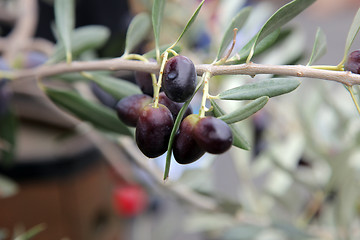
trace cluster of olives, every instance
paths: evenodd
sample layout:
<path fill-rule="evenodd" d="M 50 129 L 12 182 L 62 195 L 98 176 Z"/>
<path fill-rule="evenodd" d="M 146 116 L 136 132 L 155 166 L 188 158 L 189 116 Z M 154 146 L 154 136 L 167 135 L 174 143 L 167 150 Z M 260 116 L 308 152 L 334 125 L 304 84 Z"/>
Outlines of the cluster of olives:
<path fill-rule="evenodd" d="M 158 106 L 155 106 L 152 96 L 153 92 L 152 82 L 150 74 L 135 72 L 135 78 L 137 82 L 144 94 L 133 95 L 122 99 L 117 103 L 115 108 L 120 119 L 129 126 L 136 127 L 136 141 L 137 145 L 144 155 L 150 158 L 154 158 L 164 154 L 167 150 L 169 139 L 177 116 L 185 101 L 191 98 L 194 93 L 196 85 L 196 71 L 194 65 L 191 60 L 180 54 L 169 59 L 164 66 L 162 82 L 162 88 L 163 92 L 159 93 Z M 228 125 L 223 121 L 211 116 L 201 117 L 196 114 L 192 114 L 192 110 L 188 107 L 184 115 L 178 132 L 174 139 L 173 152 L 176 161 L 181 164 L 187 164 L 196 161 L 206 152 L 217 154 L 227 151 L 232 146 L 232 133 Z"/>

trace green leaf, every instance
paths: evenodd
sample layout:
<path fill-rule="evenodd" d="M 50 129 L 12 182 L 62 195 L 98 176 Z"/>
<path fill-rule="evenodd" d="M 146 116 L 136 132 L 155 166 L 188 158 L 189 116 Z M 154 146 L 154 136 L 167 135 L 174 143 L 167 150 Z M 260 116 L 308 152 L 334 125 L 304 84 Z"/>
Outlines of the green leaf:
<path fill-rule="evenodd" d="M 133 18 L 129 26 L 127 31 L 124 55 L 128 54 L 136 48 L 149 34 L 149 33 L 151 26 L 150 16 L 146 13 L 140 13 Z"/>
<path fill-rule="evenodd" d="M 258 33 L 250 51 L 250 53 L 247 59 L 247 62 L 251 62 L 250 61 L 253 55 L 255 47 L 260 41 L 273 32 L 287 23 L 308 7 L 317 0 L 294 0 L 280 8 L 279 10 L 275 12 L 263 26 Z"/>
<path fill-rule="evenodd" d="M 153 27 L 156 53 L 156 58 L 158 62 L 160 58 L 159 42 L 160 32 L 163 15 L 165 6 L 165 0 L 154 0 L 152 10 L 152 23 Z"/>
<path fill-rule="evenodd" d="M 198 14 L 199 13 L 202 6 L 205 1 L 206 0 L 202 0 L 202 1 L 197 8 L 187 23 L 185 27 L 180 35 L 176 41 L 173 45 L 174 46 L 178 43 L 184 34 L 190 27 L 195 20 Z"/>
<path fill-rule="evenodd" d="M 154 49 L 142 55 L 144 56 L 144 57 L 148 59 L 153 58 L 155 59 L 156 57 L 156 49 Z M 171 45 L 167 44 L 169 45 L 164 45 L 159 47 L 159 50 L 161 53 L 168 49 Z M 178 53 L 181 52 L 181 47 L 177 45 L 172 48 L 174 51 Z M 173 55 L 170 51 L 168 57 L 169 58 L 171 58 Z"/>
<path fill-rule="evenodd" d="M 227 90 L 219 94 L 219 98 L 223 100 L 254 100 L 262 96 L 274 97 L 280 95 L 290 92 L 294 90 L 300 85 L 300 81 L 296 79 L 292 78 L 273 78 L 273 79 L 246 84 L 232 89 Z"/>
<path fill-rule="evenodd" d="M 166 180 L 168 177 L 170 169 L 171 160 L 172 148 L 175 137 L 176 134 L 178 130 L 184 114 L 186 111 L 192 99 L 200 88 L 202 84 L 202 80 L 201 82 L 199 82 L 193 94 L 184 104 L 180 110 L 175 121 L 174 120 L 174 125 L 170 136 L 168 145 L 166 159 L 166 163 L 165 168 L 164 175 L 163 179 Z"/>
<path fill-rule="evenodd" d="M 233 146 L 246 150 L 250 150 L 250 146 L 248 142 L 246 141 L 244 137 L 239 130 L 236 125 L 229 125 L 230 129 L 231 128 L 233 135 Z M 226 114 L 215 101 L 211 99 L 210 101 L 213 108 L 213 112 L 215 117 L 220 117 Z"/>
<path fill-rule="evenodd" d="M 52 80 L 59 80 L 70 83 L 76 82 L 87 81 L 90 79 L 84 76 L 79 72 L 74 72 L 70 73 L 67 73 L 55 75 L 47 77 L 47 79 Z M 108 71 L 96 71 L 97 74 L 105 75 L 109 75 L 112 73 Z M 93 74 L 90 72 L 89 72 L 89 73 Z"/>
<path fill-rule="evenodd" d="M 233 38 L 233 29 L 236 28 L 239 30 L 242 28 L 249 16 L 251 11 L 251 7 L 245 7 L 247 8 L 243 8 L 232 20 L 232 21 L 226 30 L 221 42 L 220 46 L 216 59 L 218 59 L 222 56 L 229 45 L 232 42 Z"/>
<path fill-rule="evenodd" d="M 241 240 L 256 239 L 256 237 L 263 229 L 263 227 L 254 225 L 243 224 L 228 229 L 228 230 L 225 231 L 223 238 L 225 240 Z"/>
<path fill-rule="evenodd" d="M 256 46 L 255 50 L 254 51 L 253 56 L 255 56 L 263 52 L 274 45 L 277 41 L 281 34 L 281 33 L 280 29 L 277 29 L 259 42 Z M 252 47 L 256 39 L 256 35 L 239 51 L 238 56 L 236 56 L 232 57 L 228 62 L 230 64 L 237 64 L 244 63 L 246 59 L 250 53 Z M 286 32 L 283 34 L 287 36 Z M 240 59 L 235 59 L 238 57 Z"/>
<path fill-rule="evenodd" d="M 307 65 L 311 65 L 317 60 L 325 54 L 327 49 L 327 45 L 326 36 L 323 31 L 319 28 L 318 29 L 316 35 L 314 44 L 311 56 L 309 61 Z"/>
<path fill-rule="evenodd" d="M 74 0 L 55 0 L 54 11 L 55 9 L 55 21 L 59 36 L 63 45 L 64 45 L 65 50 L 66 54 L 66 59 L 69 64 L 72 61 L 71 40 L 71 35 L 74 28 L 75 22 L 74 24 L 75 16 L 75 5 Z"/>
<path fill-rule="evenodd" d="M 255 100 L 228 114 L 224 115 L 218 118 L 229 124 L 230 124 L 238 122 L 243 120 L 249 117 L 261 109 L 265 106 L 269 99 L 270 98 L 266 96 L 262 96 Z"/>
<path fill-rule="evenodd" d="M 75 29 L 71 37 L 72 49 L 72 56 L 75 57 L 86 51 L 90 49 L 95 49 L 100 47 L 104 45 L 104 44 L 108 39 L 110 35 L 109 29 L 103 26 L 97 25 L 87 25 L 89 26 L 80 27 Z M 49 63 L 56 63 L 62 61 L 66 58 L 65 51 L 65 45 L 61 42 L 56 45 L 55 52 L 49 61 Z"/>
<path fill-rule="evenodd" d="M 276 221 L 278 222 L 273 222 L 271 227 L 278 229 L 282 231 L 290 238 L 296 240 L 313 239 L 314 236 L 311 235 L 305 231 L 301 229 L 299 229 L 292 225 L 288 223 L 284 222 L 280 222 Z"/>
<path fill-rule="evenodd" d="M 89 77 L 89 79 L 90 79 L 96 83 L 105 91 L 111 95 L 116 99 L 119 100 L 123 98 L 131 95 L 140 94 L 142 93 L 139 87 L 136 85 L 128 81 L 120 79 L 106 75 L 94 73 L 90 73 L 86 72 L 84 75 Z"/>
<path fill-rule="evenodd" d="M 0 116 L 0 154 L 1 164 L 6 167 L 10 166 L 14 157 L 15 153 L 16 142 L 17 120 L 17 119 L 14 113 L 10 110 L 2 116 Z"/>
<path fill-rule="evenodd" d="M 349 51 L 354 40 L 356 36 L 360 29 L 360 8 L 359 8 L 354 18 L 348 33 L 345 46 L 344 56 L 342 60 L 338 65 L 339 66 L 343 65 L 346 61 Z"/>
<path fill-rule="evenodd" d="M 46 229 L 46 225 L 44 224 L 39 224 L 35 226 L 28 230 L 24 233 L 19 236 L 18 236 L 14 239 L 23 240 L 28 240 L 32 239 L 41 232 L 45 230 Z"/>
<path fill-rule="evenodd" d="M 45 92 L 49 97 L 52 101 L 60 107 L 68 111 L 80 119 L 89 122 L 98 128 L 103 130 L 131 136 L 131 133 L 128 127 L 125 126 L 117 117 L 114 111 L 101 105 L 87 100 L 83 98 L 78 94 L 72 91 L 54 89 L 50 88 L 46 88 Z"/>

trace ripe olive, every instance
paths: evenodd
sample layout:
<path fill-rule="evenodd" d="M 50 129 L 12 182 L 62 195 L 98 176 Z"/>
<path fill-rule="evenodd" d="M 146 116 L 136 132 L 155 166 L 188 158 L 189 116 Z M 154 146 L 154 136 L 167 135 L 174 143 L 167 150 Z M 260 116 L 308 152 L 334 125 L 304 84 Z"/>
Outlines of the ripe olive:
<path fill-rule="evenodd" d="M 139 116 L 140 113 L 144 107 L 150 103 L 151 103 L 152 99 L 150 96 L 143 94 L 135 94 L 137 95 L 132 95 L 124 98 L 122 99 L 116 104 L 115 109 L 119 118 L 122 121 L 129 126 L 135 127 L 137 123 Z"/>
<path fill-rule="evenodd" d="M 184 102 L 190 98 L 194 92 L 196 85 L 196 72 L 195 67 L 193 63 L 190 59 L 182 55 L 178 55 L 171 58 L 166 62 L 163 73 L 163 88 L 165 93 L 172 101 L 179 102 Z"/>
<path fill-rule="evenodd" d="M 360 74 L 360 50 L 356 50 L 349 54 L 347 61 L 344 66 L 344 70 L 349 71 L 356 74 Z"/>
<path fill-rule="evenodd" d="M 180 164 L 188 164 L 193 162 L 200 158 L 205 152 L 202 148 L 198 145 L 193 137 L 193 129 L 199 120 L 200 120 L 199 115 L 195 114 L 191 114 L 182 121 L 180 126 L 179 131 L 175 137 L 174 141 L 173 150 L 174 157 L 176 161 Z"/>
<path fill-rule="evenodd" d="M 154 158 L 159 156 L 166 152 L 169 140 L 174 123 L 172 115 L 169 109 L 160 103 L 158 108 L 154 108 L 152 103 L 143 108 L 139 116 L 136 128 L 136 142 L 139 148 L 143 153 L 145 155 L 150 158 Z"/>
<path fill-rule="evenodd" d="M 230 127 L 223 121 L 212 116 L 208 116 L 200 119 L 195 126 L 193 130 L 193 136 L 196 141 L 202 149 L 203 149 L 207 152 L 215 154 L 220 154 L 225 152 L 231 147 L 233 139 L 232 133 Z"/>
<path fill-rule="evenodd" d="M 171 100 L 166 96 L 164 92 L 161 92 L 159 95 L 159 103 L 160 103 L 166 106 L 171 112 L 173 116 L 174 121 L 175 121 L 179 112 L 183 105 L 183 103 L 178 103 Z M 192 114 L 192 109 L 190 105 L 186 110 L 183 117 L 184 118 L 189 115 Z"/>

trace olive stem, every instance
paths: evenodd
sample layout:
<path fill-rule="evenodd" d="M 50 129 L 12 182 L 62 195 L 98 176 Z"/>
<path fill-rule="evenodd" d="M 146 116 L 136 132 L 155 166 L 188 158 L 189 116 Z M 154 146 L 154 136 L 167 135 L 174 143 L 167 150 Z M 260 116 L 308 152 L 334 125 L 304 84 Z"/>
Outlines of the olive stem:
<path fill-rule="evenodd" d="M 276 65 L 249 63 L 250 64 L 227 65 L 222 65 L 200 64 L 195 66 L 198 75 L 201 75 L 205 72 L 211 72 L 211 76 L 218 75 L 249 75 L 253 76 L 259 74 L 272 74 L 286 76 L 304 77 L 308 78 L 321 79 L 341 83 L 347 86 L 360 85 L 360 74 L 354 74 L 348 71 L 333 71 L 313 68 L 308 66 L 298 65 Z M 114 59 L 91 61 L 72 62 L 72 64 L 61 63 L 52 65 L 44 65 L 37 68 L 20 70 L 8 72 L 7 77 L 12 78 L 15 80 L 27 80 L 39 77 L 43 78 L 60 74 L 74 72 L 87 71 L 110 70 L 110 71 L 121 70 L 140 71 L 152 73 L 158 73 L 160 68 L 158 64 L 149 62 L 144 62 L 122 59 L 124 58 L 114 58 Z M 0 71 L 0 75 L 4 73 L 4 71 Z"/>
<path fill-rule="evenodd" d="M 139 60 L 145 62 L 149 62 L 149 60 L 143 56 L 138 54 L 125 54 L 120 58 L 131 60 Z M 151 75 L 153 88 L 155 89 L 156 83 L 157 85 L 156 75 L 153 73 L 149 74 Z"/>
<path fill-rule="evenodd" d="M 159 75 L 158 80 L 156 85 L 154 85 L 154 108 L 158 108 L 159 96 L 161 86 L 162 82 L 163 73 L 165 65 L 166 61 L 167 63 L 168 56 L 168 52 L 167 50 L 164 54 L 161 65 Z"/>
<path fill-rule="evenodd" d="M 353 92 L 351 85 L 350 87 L 347 87 L 349 92 L 350 92 L 350 94 L 354 103 L 359 114 L 360 114 L 360 107 Z"/>
<path fill-rule="evenodd" d="M 236 42 L 236 38 L 238 30 L 239 29 L 235 28 L 233 30 L 234 36 L 233 34 L 233 39 L 232 44 L 226 55 L 221 59 L 219 61 L 215 62 L 215 65 L 221 65 L 225 63 L 229 57 L 235 46 Z"/>
<path fill-rule="evenodd" d="M 211 74 L 210 72 L 206 72 L 202 74 L 202 79 L 204 83 L 203 90 L 203 94 L 202 98 L 201 105 L 199 113 L 200 118 L 204 117 L 205 116 L 206 108 L 206 100 L 208 99 L 209 95 L 209 82 Z"/>
<path fill-rule="evenodd" d="M 310 68 L 317 69 L 325 70 L 338 71 L 344 71 L 342 64 L 341 66 L 322 65 L 312 65 L 314 66 L 309 66 Z"/>

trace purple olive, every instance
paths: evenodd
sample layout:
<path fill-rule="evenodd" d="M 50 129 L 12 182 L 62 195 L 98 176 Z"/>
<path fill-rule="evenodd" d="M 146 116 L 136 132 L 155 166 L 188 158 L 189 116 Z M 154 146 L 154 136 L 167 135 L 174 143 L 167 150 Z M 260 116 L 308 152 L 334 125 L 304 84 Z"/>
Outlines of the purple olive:
<path fill-rule="evenodd" d="M 199 115 L 195 114 L 191 114 L 182 121 L 180 126 L 179 131 L 175 137 L 174 141 L 173 150 L 174 157 L 176 161 L 180 164 L 187 164 L 191 163 L 195 161 L 204 155 L 205 151 L 198 145 L 193 136 L 193 130 L 198 121 L 200 120 Z"/>
<path fill-rule="evenodd" d="M 172 115 L 169 109 L 160 103 L 158 108 L 154 108 L 152 103 L 143 108 L 139 116 L 136 128 L 136 142 L 138 147 L 144 155 L 150 158 L 154 158 L 159 156 L 165 153 L 167 149 L 168 143 L 174 123 Z"/>
<path fill-rule="evenodd" d="M 159 95 L 159 103 L 160 103 L 166 106 L 171 112 L 173 116 L 174 121 L 175 121 L 179 112 L 184 104 L 182 103 L 178 103 L 171 100 L 166 96 L 164 92 L 161 92 Z M 183 118 L 184 118 L 189 115 L 192 114 L 192 109 L 189 105 L 185 112 Z"/>
<path fill-rule="evenodd" d="M 132 95 L 124 98 L 122 99 L 116 104 L 115 109 L 120 120 L 122 121 L 129 126 L 135 127 L 137 124 L 138 119 L 140 114 L 141 113 L 143 108 L 150 103 L 151 103 L 152 99 L 150 96 L 143 94 L 135 94 L 137 95 Z"/>
<path fill-rule="evenodd" d="M 196 72 L 195 67 L 193 63 L 190 59 L 186 57 L 181 55 L 176 56 L 171 58 L 166 62 L 163 73 L 163 82 L 162 86 L 166 95 L 173 101 L 178 102 L 184 102 L 190 98 L 193 94 L 195 90 L 196 84 Z"/>
<path fill-rule="evenodd" d="M 195 126 L 193 130 L 193 134 L 194 138 L 201 148 L 207 152 L 215 154 L 219 154 L 223 153 L 229 149 L 232 145 L 233 138 L 231 130 L 229 126 L 223 121 L 212 116 L 208 116 L 200 119 Z"/>

